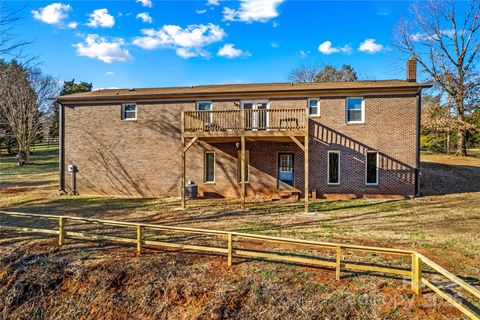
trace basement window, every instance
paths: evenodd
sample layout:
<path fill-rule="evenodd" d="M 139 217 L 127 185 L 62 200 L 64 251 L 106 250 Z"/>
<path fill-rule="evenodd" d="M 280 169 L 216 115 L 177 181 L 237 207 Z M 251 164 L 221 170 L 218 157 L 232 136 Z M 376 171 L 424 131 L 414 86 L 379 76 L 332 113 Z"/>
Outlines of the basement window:
<path fill-rule="evenodd" d="M 368 151 L 366 155 L 366 185 L 378 185 L 378 152 L 376 152 Z"/>
<path fill-rule="evenodd" d="M 215 181 L 215 153 L 213 152 L 205 152 L 205 166 L 204 179 L 206 183 L 214 183 Z"/>
<path fill-rule="evenodd" d="M 333 185 L 338 185 L 340 182 L 340 152 L 338 151 L 328 151 L 328 184 Z"/>
<path fill-rule="evenodd" d="M 365 111 L 365 102 L 363 98 L 347 98 L 346 101 L 346 119 L 347 123 L 364 123 Z"/>
<path fill-rule="evenodd" d="M 308 103 L 309 115 L 312 116 L 319 116 L 320 114 L 320 104 L 319 99 L 315 98 L 310 98 L 312 99 L 308 99 Z"/>
<path fill-rule="evenodd" d="M 128 104 L 122 104 L 122 112 L 121 116 L 122 120 L 136 120 L 137 118 L 137 111 L 136 104 L 130 103 Z"/>

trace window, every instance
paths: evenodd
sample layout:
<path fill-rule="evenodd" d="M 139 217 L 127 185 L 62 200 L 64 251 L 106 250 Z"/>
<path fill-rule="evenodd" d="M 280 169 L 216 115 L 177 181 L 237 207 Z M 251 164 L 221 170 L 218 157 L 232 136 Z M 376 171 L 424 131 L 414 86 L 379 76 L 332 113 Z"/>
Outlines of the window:
<path fill-rule="evenodd" d="M 328 184 L 339 184 L 340 182 L 340 152 L 338 151 L 329 151 L 328 154 Z"/>
<path fill-rule="evenodd" d="M 203 121 L 207 124 L 211 124 L 212 122 L 212 113 L 207 111 L 211 111 L 212 109 L 212 102 L 208 101 L 198 101 L 196 107 L 197 111 L 203 111 L 200 116 Z"/>
<path fill-rule="evenodd" d="M 205 155 L 205 182 L 215 182 L 215 153 L 213 152 L 206 152 Z"/>
<path fill-rule="evenodd" d="M 122 120 L 136 120 L 137 118 L 136 104 L 122 104 L 122 117 L 121 115 Z"/>
<path fill-rule="evenodd" d="M 378 153 L 376 152 L 367 152 L 366 157 L 366 184 L 369 185 L 377 185 L 378 183 Z"/>
<path fill-rule="evenodd" d="M 313 98 L 312 99 L 308 99 L 308 103 L 309 113 L 310 116 L 319 116 L 320 114 L 320 104 L 319 99 Z"/>
<path fill-rule="evenodd" d="M 347 98 L 346 101 L 346 113 L 347 111 L 346 118 L 347 122 L 352 123 L 363 123 L 364 121 L 365 102 L 363 98 Z"/>
<path fill-rule="evenodd" d="M 249 151 L 247 150 L 245 150 L 245 182 L 249 182 Z M 240 182 L 241 182 L 241 151 L 238 151 L 238 155 L 237 160 L 238 158 L 237 165 L 237 181 Z"/>

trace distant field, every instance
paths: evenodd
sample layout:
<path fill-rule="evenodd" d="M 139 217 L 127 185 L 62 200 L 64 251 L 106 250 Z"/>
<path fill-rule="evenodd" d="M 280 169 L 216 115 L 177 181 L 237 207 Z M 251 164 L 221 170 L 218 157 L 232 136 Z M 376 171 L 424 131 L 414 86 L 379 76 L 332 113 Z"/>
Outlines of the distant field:
<path fill-rule="evenodd" d="M 151 251 L 139 259 L 134 257 L 134 247 L 69 240 L 66 246 L 58 251 L 53 240 L 40 240 L 33 236 L 0 231 L 0 318 L 29 319 L 39 314 L 51 318 L 108 318 L 125 319 L 136 316 L 147 319 L 165 318 L 174 314 L 183 319 L 200 318 L 250 318 L 291 319 L 446 319 L 459 319 L 459 314 L 430 293 L 425 299 L 413 297 L 407 281 L 351 272 L 339 283 L 335 282 L 333 271 L 258 261 L 244 261 L 237 258 L 233 269 L 226 268 L 224 257 L 191 255 L 177 252 Z M 238 211 L 239 204 L 236 199 L 190 201 L 188 209 L 180 212 L 178 198 L 148 199 L 115 197 L 57 196 L 57 150 L 40 147 L 33 155 L 34 164 L 23 167 L 16 167 L 14 157 L 0 157 L 0 209 L 39 213 L 59 214 L 237 231 L 297 238 L 413 249 L 418 250 L 476 286 L 480 284 L 480 157 L 459 158 L 434 154 L 422 154 L 422 197 L 411 200 L 385 200 L 313 201 L 311 207 L 315 214 L 304 215 L 302 204 L 249 200 L 246 213 Z M 0 218 L 0 224 L 35 226 L 35 222 Z M 383 256 L 371 256 L 377 263 L 387 262 Z M 30 288 L 36 288 L 37 295 L 28 295 Z M 154 237 L 166 237 L 171 235 L 161 234 Z M 119 234 L 125 231 L 111 229 Z"/>

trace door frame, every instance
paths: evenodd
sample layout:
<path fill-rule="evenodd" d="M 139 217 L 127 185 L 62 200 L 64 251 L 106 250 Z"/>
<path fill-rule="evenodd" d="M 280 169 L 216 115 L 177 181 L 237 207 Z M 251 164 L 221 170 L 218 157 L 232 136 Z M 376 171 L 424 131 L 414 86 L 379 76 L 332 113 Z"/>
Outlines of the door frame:
<path fill-rule="evenodd" d="M 257 103 L 266 103 L 266 107 L 267 106 L 265 110 L 268 110 L 270 109 L 270 101 L 268 100 L 242 100 L 240 101 L 241 109 L 244 110 L 244 104 L 247 103 L 252 103 L 252 107 L 256 107 L 250 110 L 258 110 L 258 108 L 256 106 Z M 267 129 L 269 125 L 269 118 L 270 116 L 268 111 L 266 113 L 266 125 Z M 256 128 L 252 126 L 252 130 L 258 130 L 258 123 L 256 124 L 257 128 Z M 258 120 L 256 116 L 255 118 L 255 122 L 259 121 Z M 255 113 L 252 114 L 255 115 Z"/>
<path fill-rule="evenodd" d="M 284 189 L 295 188 L 295 182 L 296 184 L 295 175 L 295 152 L 289 152 L 279 151 L 277 152 L 276 171 L 277 189 Z M 283 154 L 288 154 L 292 155 L 292 185 L 287 187 L 281 187 L 280 184 L 279 174 L 280 172 L 280 162 L 279 164 L 280 159 L 280 155 L 282 155 Z"/>

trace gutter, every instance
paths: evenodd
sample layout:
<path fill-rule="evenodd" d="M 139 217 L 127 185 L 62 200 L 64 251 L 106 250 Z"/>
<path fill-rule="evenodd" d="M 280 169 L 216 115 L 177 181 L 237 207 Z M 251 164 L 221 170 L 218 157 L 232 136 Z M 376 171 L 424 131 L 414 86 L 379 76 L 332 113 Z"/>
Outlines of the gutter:
<path fill-rule="evenodd" d="M 419 176 L 420 172 L 419 167 L 420 169 L 420 145 L 421 123 L 421 98 L 422 100 L 421 88 L 419 88 L 418 95 L 417 94 L 416 115 L 416 154 L 415 177 L 415 196 L 418 197 L 420 196 L 420 181 Z"/>

